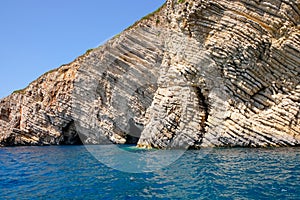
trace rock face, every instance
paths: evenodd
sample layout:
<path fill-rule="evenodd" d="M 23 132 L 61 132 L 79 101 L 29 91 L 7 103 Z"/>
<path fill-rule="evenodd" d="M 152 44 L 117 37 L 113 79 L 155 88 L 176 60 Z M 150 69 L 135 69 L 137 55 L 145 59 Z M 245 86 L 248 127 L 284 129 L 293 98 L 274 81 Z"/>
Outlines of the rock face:
<path fill-rule="evenodd" d="M 104 45 L 88 52 L 74 61 L 42 76 L 26 88 L 0 100 L 0 142 L 1 146 L 18 145 L 81 144 L 132 143 L 145 148 L 197 148 L 213 146 L 245 146 L 254 147 L 277 146 L 299 146 L 300 140 L 300 1 L 296 0 L 168 0 L 159 10 L 151 14 L 109 41 Z"/>

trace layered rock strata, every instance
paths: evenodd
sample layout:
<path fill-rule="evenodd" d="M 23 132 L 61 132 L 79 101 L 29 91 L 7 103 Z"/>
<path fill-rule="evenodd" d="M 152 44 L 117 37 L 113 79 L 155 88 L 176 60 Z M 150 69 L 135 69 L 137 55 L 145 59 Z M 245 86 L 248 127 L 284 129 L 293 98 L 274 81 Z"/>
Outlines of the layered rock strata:
<path fill-rule="evenodd" d="M 254 147 L 277 146 L 299 146 L 300 140 L 300 2 L 296 0 L 184 0 L 169 0 L 157 11 L 144 18 L 102 46 L 88 52 L 74 61 L 42 76 L 23 90 L 14 93 L 0 101 L 0 142 L 1 146 L 18 145 L 87 144 L 131 143 L 148 148 L 196 148 L 215 146 L 241 146 Z"/>

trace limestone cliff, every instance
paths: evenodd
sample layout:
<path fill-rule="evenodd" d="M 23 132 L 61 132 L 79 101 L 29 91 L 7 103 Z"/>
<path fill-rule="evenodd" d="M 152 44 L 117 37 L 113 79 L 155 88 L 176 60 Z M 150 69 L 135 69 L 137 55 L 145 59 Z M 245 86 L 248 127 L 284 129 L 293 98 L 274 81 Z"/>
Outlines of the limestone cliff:
<path fill-rule="evenodd" d="M 298 146 L 300 142 L 300 0 L 168 0 L 160 9 L 144 18 L 102 46 L 88 52 L 74 61 L 42 76 L 26 88 L 0 100 L 0 142 L 1 146 L 12 145 L 77 144 L 82 142 L 90 144 L 121 143 L 134 143 L 141 147 L 170 148 L 198 148 L 210 146 L 247 146 L 251 147 L 272 146 Z"/>

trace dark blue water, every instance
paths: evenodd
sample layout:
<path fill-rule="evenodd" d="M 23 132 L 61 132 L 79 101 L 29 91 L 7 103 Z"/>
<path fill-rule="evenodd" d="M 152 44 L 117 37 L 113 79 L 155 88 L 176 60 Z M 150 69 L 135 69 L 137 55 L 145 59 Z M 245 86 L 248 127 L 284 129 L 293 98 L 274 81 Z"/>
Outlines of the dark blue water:
<path fill-rule="evenodd" d="M 88 152 L 84 146 L 50 146 L 48 147 L 28 147 L 0 148 L 0 199 L 150 199 L 272 199 L 300 199 L 300 148 L 258 149 L 209 149 L 197 151 L 187 151 L 176 161 L 170 165 L 155 172 L 143 173 L 126 173 L 107 167 L 96 159 Z M 136 151 L 135 154 L 142 154 L 146 151 Z"/>

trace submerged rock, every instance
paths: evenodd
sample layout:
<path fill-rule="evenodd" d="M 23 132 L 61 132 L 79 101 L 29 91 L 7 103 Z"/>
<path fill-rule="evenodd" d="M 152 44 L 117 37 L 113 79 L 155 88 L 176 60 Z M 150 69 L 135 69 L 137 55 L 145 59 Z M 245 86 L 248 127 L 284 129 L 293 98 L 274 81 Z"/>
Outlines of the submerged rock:
<path fill-rule="evenodd" d="M 283 0 L 233 0 L 169 0 L 157 11 L 144 18 L 103 45 L 86 53 L 70 63 L 43 75 L 26 88 L 0 100 L 0 146 L 17 145 L 89 144 L 126 143 L 133 143 L 146 148 L 198 148 L 212 146 L 246 146 L 253 147 L 276 146 L 296 146 L 300 143 L 300 2 L 296 0 L 287 1 Z"/>

